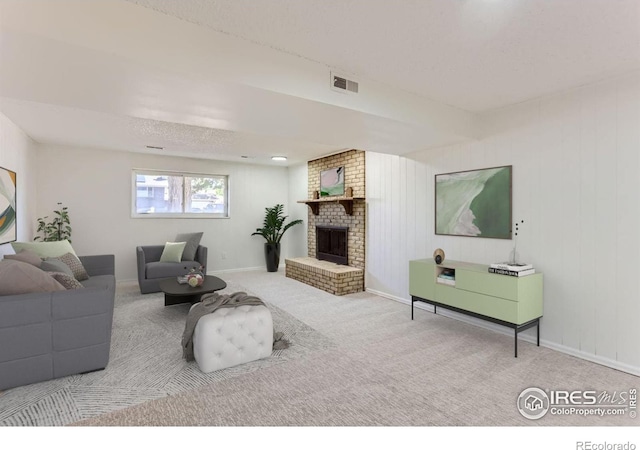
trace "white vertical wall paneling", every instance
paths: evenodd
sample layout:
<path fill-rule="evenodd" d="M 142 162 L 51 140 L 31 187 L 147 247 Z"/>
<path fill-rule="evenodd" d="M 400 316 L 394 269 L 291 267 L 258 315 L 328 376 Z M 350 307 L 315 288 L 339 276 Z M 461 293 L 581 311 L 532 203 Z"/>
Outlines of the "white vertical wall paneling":
<path fill-rule="evenodd" d="M 543 172 L 539 192 L 541 196 L 545 199 L 541 209 L 538 213 L 541 219 L 540 228 L 544 237 L 542 265 L 537 268 L 544 272 L 544 316 L 541 327 L 541 337 L 562 345 L 562 340 L 565 316 L 563 307 L 564 299 L 563 283 L 566 267 L 562 259 L 562 245 L 563 189 L 563 173 L 560 154 L 562 139 L 562 111 L 564 107 L 564 98 L 559 96 L 541 101 L 540 110 L 540 116 L 541 126 L 539 130 L 541 139 L 541 158 L 539 166 Z M 520 176 L 528 176 L 523 170 L 519 170 Z"/>
<path fill-rule="evenodd" d="M 389 260 L 393 283 L 392 288 L 397 291 L 399 281 L 400 274 L 399 265 L 394 262 L 399 261 L 401 256 L 405 252 L 400 250 L 400 246 L 401 220 L 403 224 L 405 219 L 400 217 L 400 198 L 402 194 L 401 187 L 404 181 L 401 164 L 400 163 L 400 157 L 392 157 L 391 173 L 400 175 L 391 177 L 392 183 L 390 191 L 392 198 L 391 223 L 391 227 L 386 246 L 389 248 Z"/>
<path fill-rule="evenodd" d="M 587 255 L 582 255 L 579 241 L 578 222 L 580 215 L 580 168 L 581 162 L 579 158 L 581 109 L 581 97 L 580 92 L 569 92 L 565 98 L 565 106 L 574 105 L 574 113 L 562 112 L 562 140 L 558 152 L 558 158 L 562 168 L 562 210 L 558 228 L 562 238 L 562 259 L 564 270 L 562 274 L 563 295 L 562 300 L 563 311 L 561 317 L 571 317 L 572 313 L 581 309 L 581 301 L 578 290 L 569 288 L 569 286 L 579 286 L 580 280 L 580 268 Z M 563 331 L 562 344 L 572 348 L 580 348 L 580 325 L 577 319 L 563 320 Z M 565 269 L 572 266 L 572 270 Z"/>
<path fill-rule="evenodd" d="M 596 165 L 596 128 L 597 94 L 592 90 L 584 95 L 581 108 L 580 152 L 579 156 L 580 178 L 580 215 L 575 224 L 576 232 L 579 236 L 581 260 L 579 270 L 579 281 L 576 287 L 582 306 L 577 310 L 577 318 L 580 328 L 580 344 L 579 349 L 590 354 L 596 354 L 596 338 L 594 330 L 596 329 L 596 299 L 594 295 L 598 273 L 598 256 L 596 250 L 597 235 L 596 226 L 597 219 L 596 210 L 596 178 L 598 171 Z"/>
<path fill-rule="evenodd" d="M 406 158 L 398 158 L 400 173 L 400 180 L 398 218 L 398 238 L 397 255 L 396 261 L 408 260 L 408 256 L 407 235 L 410 225 L 407 219 L 407 162 Z M 397 264 L 395 266 L 398 273 L 395 283 L 395 290 L 401 293 L 406 285 L 403 281 L 408 275 L 408 270 L 405 265 Z"/>
<path fill-rule="evenodd" d="M 596 100 L 597 104 L 596 129 L 596 165 L 598 172 L 596 179 L 596 233 L 597 237 L 596 254 L 599 262 L 596 289 L 596 354 L 608 358 L 615 359 L 617 338 L 616 317 L 618 298 L 616 280 L 616 263 L 606 264 L 616 260 L 617 239 L 615 235 L 615 220 L 617 213 L 616 171 L 617 167 L 617 128 L 616 124 L 617 116 L 616 93 L 615 84 L 606 83 L 597 86 L 598 96 Z"/>
<path fill-rule="evenodd" d="M 616 256 L 614 260 L 616 264 L 617 307 L 616 328 L 624 331 L 616 333 L 617 340 L 616 345 L 617 359 L 640 367 L 640 294 L 637 288 L 638 269 L 628 262 L 640 260 L 640 230 L 638 226 L 640 214 L 639 202 L 640 194 L 639 181 L 640 175 L 638 171 L 640 148 L 640 135 L 638 131 L 640 122 L 640 79 L 635 80 L 624 80 L 619 83 L 616 95 L 617 113 L 617 165 L 616 170 L 617 212 L 614 231 L 617 237 Z"/>
<path fill-rule="evenodd" d="M 482 140 L 414 154 L 408 160 L 382 155 L 368 155 L 367 169 L 381 178 L 380 201 L 370 204 L 369 240 L 376 240 L 398 230 L 387 215 L 396 213 L 407 222 L 415 216 L 415 239 L 410 238 L 411 225 L 407 223 L 406 250 L 392 253 L 393 261 L 380 261 L 373 252 L 367 262 L 367 271 L 376 271 L 375 283 L 366 287 L 408 300 L 408 276 L 400 271 L 401 280 L 394 280 L 394 273 L 377 268 L 395 264 L 405 268 L 408 259 L 430 257 L 434 248 L 443 247 L 448 258 L 487 263 L 505 259 L 512 247 L 512 241 L 434 235 L 433 174 L 509 164 L 514 166 L 514 219 L 526 219 L 517 243 L 521 259 L 530 261 L 545 275 L 544 304 L 541 337 L 544 345 L 640 375 L 640 326 L 639 285 L 640 261 L 640 239 L 637 228 L 640 218 L 640 73 L 630 75 L 486 114 L 482 117 L 483 135 Z M 387 191 L 396 185 L 385 177 L 406 179 L 405 199 L 396 209 L 392 204 L 397 197 Z"/>
<path fill-rule="evenodd" d="M 366 264 L 370 270 L 365 270 L 365 284 L 368 286 L 378 286 L 378 274 L 380 262 L 382 261 L 380 240 L 382 236 L 380 232 L 380 219 L 381 215 L 380 198 L 380 184 L 383 180 L 380 171 L 382 164 L 379 160 L 383 155 L 371 152 L 365 153 L 366 200 L 367 204 L 366 237 Z M 370 262 L 375 261 L 375 264 Z"/>

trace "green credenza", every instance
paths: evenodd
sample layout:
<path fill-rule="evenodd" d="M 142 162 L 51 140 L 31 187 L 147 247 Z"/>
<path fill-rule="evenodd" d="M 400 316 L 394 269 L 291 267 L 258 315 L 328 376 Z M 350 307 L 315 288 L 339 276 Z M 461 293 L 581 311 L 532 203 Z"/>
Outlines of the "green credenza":
<path fill-rule="evenodd" d="M 434 313 L 439 306 L 506 326 L 515 330 L 515 354 L 517 358 L 517 336 L 519 332 L 537 325 L 537 342 L 539 346 L 539 321 L 543 314 L 543 273 L 538 273 L 522 277 L 493 274 L 488 272 L 488 266 L 458 261 L 446 261 L 438 266 L 432 259 L 410 260 L 410 293 L 412 297 L 412 320 L 414 301 L 420 301 L 434 305 Z M 444 269 L 453 269 L 455 273 L 455 285 L 439 283 L 438 276 Z"/>

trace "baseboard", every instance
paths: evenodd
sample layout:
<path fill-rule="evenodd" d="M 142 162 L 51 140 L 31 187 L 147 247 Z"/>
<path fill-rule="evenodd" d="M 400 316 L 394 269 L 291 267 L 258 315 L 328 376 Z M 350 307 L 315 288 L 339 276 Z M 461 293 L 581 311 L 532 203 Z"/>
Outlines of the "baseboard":
<path fill-rule="evenodd" d="M 540 338 L 540 345 L 547 348 L 598 364 L 617 370 L 637 376 L 640 376 L 640 368 L 604 357 L 585 352 L 550 341 Z M 447 317 L 458 320 L 503 334 L 513 337 L 514 330 L 493 323 L 441 308 L 437 314 Z M 372 289 L 366 287 L 366 291 L 375 295 L 402 303 L 410 306 L 412 301 Z M 433 313 L 434 309 L 433 305 L 428 304 L 421 302 L 414 302 L 414 308 L 427 311 Z M 535 344 L 536 340 L 535 336 L 528 335 L 526 331 L 519 334 L 519 339 Z"/>
<path fill-rule="evenodd" d="M 261 271 L 266 271 L 266 270 L 265 266 L 259 266 L 255 267 L 237 268 L 231 269 L 211 271 L 207 271 L 207 274 L 216 276 L 221 275 L 227 273 L 232 273 L 245 272 L 263 270 Z M 282 271 L 281 267 L 278 271 Z"/>

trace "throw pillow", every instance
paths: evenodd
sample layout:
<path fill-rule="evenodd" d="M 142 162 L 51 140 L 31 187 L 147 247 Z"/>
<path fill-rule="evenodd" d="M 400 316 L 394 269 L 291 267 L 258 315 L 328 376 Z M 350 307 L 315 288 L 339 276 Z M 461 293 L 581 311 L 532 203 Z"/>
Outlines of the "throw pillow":
<path fill-rule="evenodd" d="M 30 264 L 36 267 L 41 267 L 42 260 L 36 253 L 31 250 L 22 250 L 16 254 L 10 255 L 5 255 L 3 259 L 10 260 L 15 260 L 25 262 Z"/>
<path fill-rule="evenodd" d="M 166 242 L 165 246 L 161 255 L 160 262 L 181 262 L 181 258 L 187 242 Z"/>
<path fill-rule="evenodd" d="M 65 273 L 70 276 L 74 277 L 74 274 L 69 266 L 59 259 L 55 258 L 48 258 L 43 261 L 40 267 L 42 271 L 51 272 L 60 272 Z"/>
<path fill-rule="evenodd" d="M 71 270 L 75 279 L 81 281 L 88 280 L 89 276 L 81 262 L 76 256 L 70 253 L 67 253 L 56 258 L 58 259 L 68 266 Z"/>
<path fill-rule="evenodd" d="M 62 272 L 48 272 L 49 275 L 63 286 L 66 290 L 84 288 L 84 286 L 77 280 L 74 277 Z"/>
<path fill-rule="evenodd" d="M 13 260 L 2 260 L 0 263 L 0 295 L 17 295 L 29 293 L 62 291 L 66 289 L 58 282 L 42 270 L 30 264 L 21 261 Z"/>
<path fill-rule="evenodd" d="M 57 257 L 67 253 L 76 254 L 68 240 L 62 240 L 64 241 L 41 242 L 14 242 L 10 244 L 16 252 L 20 252 L 22 250 L 32 250 L 43 259 L 49 257 Z"/>
<path fill-rule="evenodd" d="M 194 261 L 196 252 L 204 232 L 197 232 L 195 233 L 185 233 L 177 235 L 175 241 L 178 242 L 186 242 L 186 245 L 182 255 L 182 261 Z"/>

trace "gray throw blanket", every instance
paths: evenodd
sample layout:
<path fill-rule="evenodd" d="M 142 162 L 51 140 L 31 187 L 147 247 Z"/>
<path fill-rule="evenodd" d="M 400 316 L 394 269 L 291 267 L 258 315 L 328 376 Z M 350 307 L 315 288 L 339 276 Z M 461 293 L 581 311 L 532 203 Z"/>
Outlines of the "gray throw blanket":
<path fill-rule="evenodd" d="M 197 322 L 203 316 L 215 312 L 217 309 L 227 307 L 237 307 L 245 305 L 261 305 L 266 306 L 260 298 L 248 295 L 244 292 L 237 292 L 230 295 L 213 293 L 203 295 L 200 302 L 195 304 L 191 309 L 188 314 L 182 339 L 183 357 L 188 361 L 194 361 L 193 344 L 193 335 Z M 283 338 L 283 333 L 274 331 L 274 342 L 273 347 L 275 350 L 288 348 L 289 342 Z"/>

